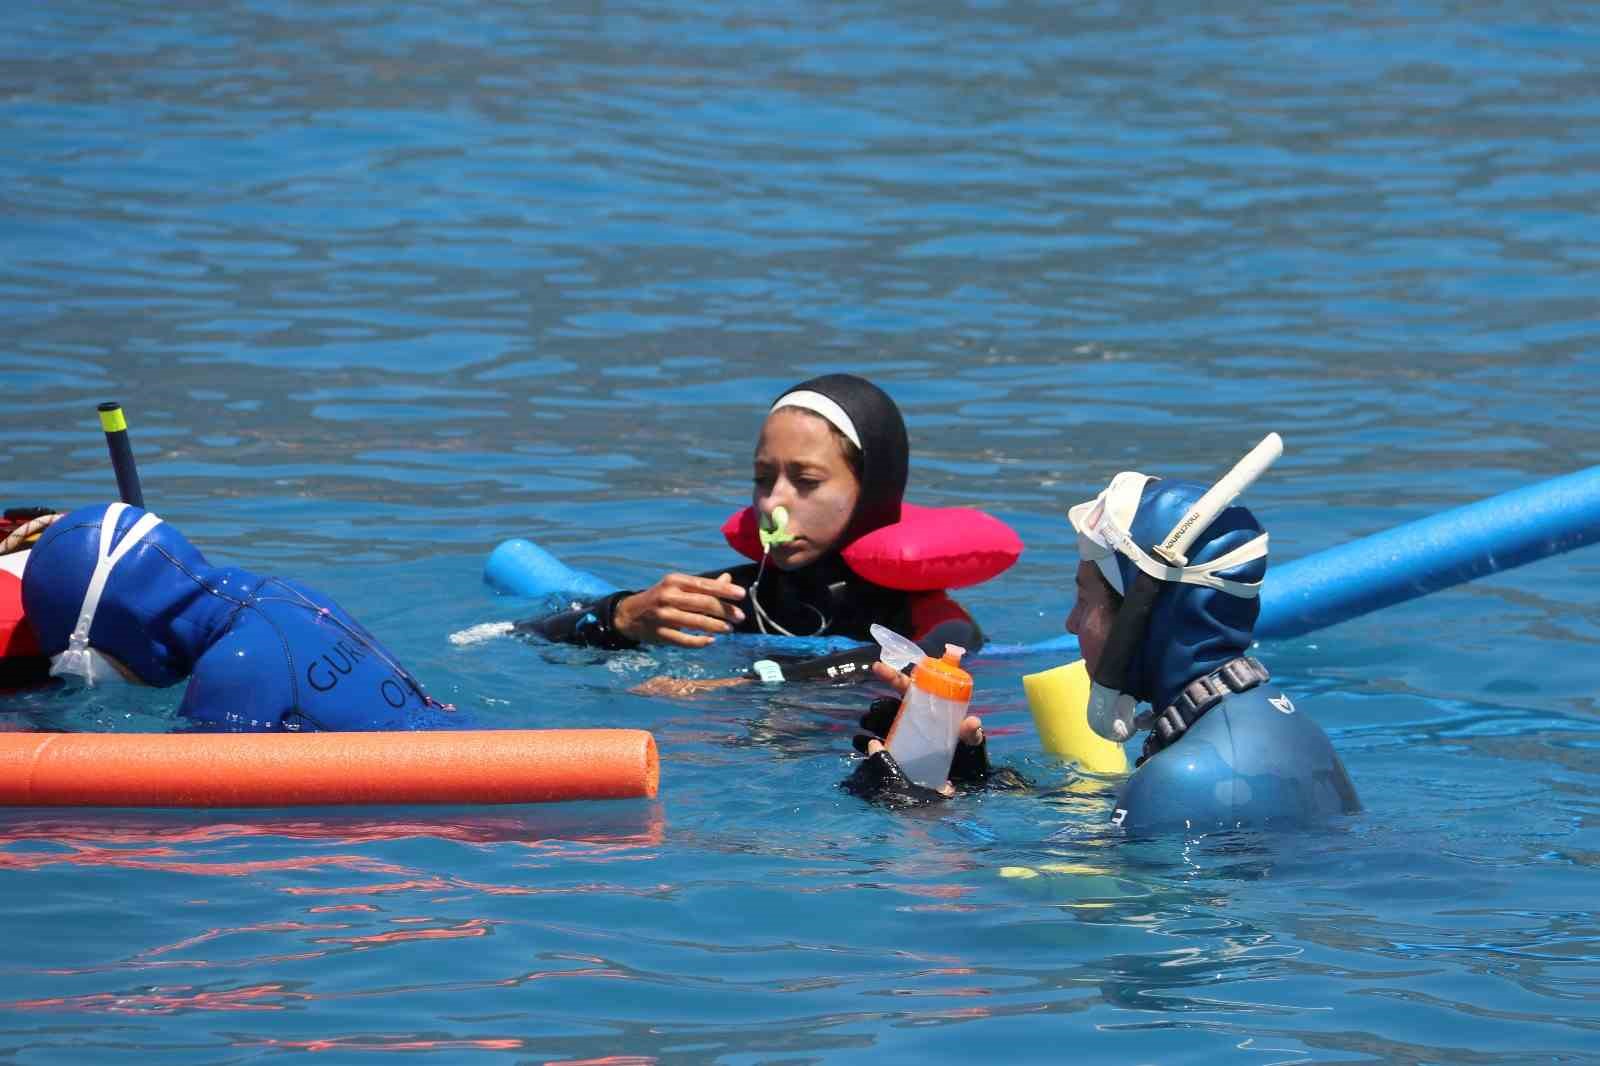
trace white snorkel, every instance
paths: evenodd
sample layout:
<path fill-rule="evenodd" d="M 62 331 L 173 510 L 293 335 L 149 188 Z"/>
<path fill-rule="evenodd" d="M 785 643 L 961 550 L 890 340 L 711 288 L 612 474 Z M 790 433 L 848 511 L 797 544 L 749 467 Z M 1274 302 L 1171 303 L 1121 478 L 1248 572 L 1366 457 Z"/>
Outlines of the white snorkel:
<path fill-rule="evenodd" d="M 1212 561 L 1190 567 L 1186 552 L 1221 513 L 1282 454 L 1282 437 L 1271 432 L 1190 508 L 1150 554 L 1140 549 L 1128 533 L 1144 487 L 1152 479 L 1133 472 L 1120 473 L 1096 499 L 1070 508 L 1069 520 L 1078 534 L 1081 557 L 1096 564 L 1123 601 L 1092 677 L 1087 715 L 1090 727 L 1100 736 L 1120 743 L 1147 725 L 1149 716 L 1136 716 L 1137 701 L 1121 689 L 1134 656 L 1143 642 L 1150 613 L 1163 582 L 1202 585 L 1245 598 L 1259 595 L 1260 582 L 1234 582 L 1217 574 L 1266 555 L 1266 533 Z M 1125 589 L 1114 556 L 1120 554 L 1134 563 L 1139 571 L 1130 588 Z"/>
<path fill-rule="evenodd" d="M 118 521 L 128 505 L 120 501 L 107 506 L 101 522 L 96 566 L 85 591 L 77 623 L 69 638 L 67 648 L 51 658 L 50 675 L 62 677 L 77 676 L 91 686 L 104 681 L 120 682 L 127 680 L 111 659 L 88 644 L 90 631 L 108 581 L 115 566 L 162 521 L 158 516 L 147 512 L 138 519 L 115 547 L 111 546 Z"/>

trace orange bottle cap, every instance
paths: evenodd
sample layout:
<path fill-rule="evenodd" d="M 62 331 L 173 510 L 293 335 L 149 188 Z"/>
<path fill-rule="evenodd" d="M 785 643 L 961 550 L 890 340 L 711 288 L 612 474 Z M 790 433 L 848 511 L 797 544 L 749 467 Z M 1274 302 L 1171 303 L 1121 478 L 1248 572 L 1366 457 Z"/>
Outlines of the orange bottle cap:
<path fill-rule="evenodd" d="M 925 658 L 915 669 L 912 676 L 914 685 L 929 694 L 957 701 L 970 701 L 973 688 L 972 676 L 958 665 L 964 649 L 947 644 L 943 659 Z"/>

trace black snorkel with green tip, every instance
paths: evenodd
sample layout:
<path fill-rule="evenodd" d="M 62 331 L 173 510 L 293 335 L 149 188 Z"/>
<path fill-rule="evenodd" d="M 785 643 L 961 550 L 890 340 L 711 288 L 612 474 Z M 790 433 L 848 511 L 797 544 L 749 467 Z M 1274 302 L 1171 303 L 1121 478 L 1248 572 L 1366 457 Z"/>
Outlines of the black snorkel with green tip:
<path fill-rule="evenodd" d="M 98 410 L 118 486 L 120 499 L 131 506 L 143 509 L 144 504 L 141 485 L 127 430 L 127 422 L 120 404 L 114 401 L 99 403 Z"/>

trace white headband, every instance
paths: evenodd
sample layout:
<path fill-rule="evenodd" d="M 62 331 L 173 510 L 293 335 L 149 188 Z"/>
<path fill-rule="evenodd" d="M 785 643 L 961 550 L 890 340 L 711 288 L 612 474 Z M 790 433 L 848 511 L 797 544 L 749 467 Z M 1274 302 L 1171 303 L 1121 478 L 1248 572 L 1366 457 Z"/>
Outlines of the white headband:
<path fill-rule="evenodd" d="M 825 395 L 811 390 L 799 390 L 783 395 L 770 409 L 769 414 L 785 407 L 796 407 L 809 411 L 822 417 L 840 432 L 859 449 L 863 446 L 852 420 L 839 404 Z"/>

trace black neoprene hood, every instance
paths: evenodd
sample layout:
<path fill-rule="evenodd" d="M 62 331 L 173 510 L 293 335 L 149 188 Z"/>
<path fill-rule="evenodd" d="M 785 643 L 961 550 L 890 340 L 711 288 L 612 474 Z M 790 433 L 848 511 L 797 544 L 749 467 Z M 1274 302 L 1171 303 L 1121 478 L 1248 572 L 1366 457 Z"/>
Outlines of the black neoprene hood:
<path fill-rule="evenodd" d="M 840 544 L 848 544 L 867 533 L 900 520 L 902 502 L 908 477 L 909 447 L 907 431 L 900 410 L 886 392 L 860 376 L 840 373 L 824 375 L 807 380 L 785 390 L 778 398 L 802 391 L 816 392 L 833 400 L 849 417 L 860 439 L 862 458 L 860 496 Z"/>

